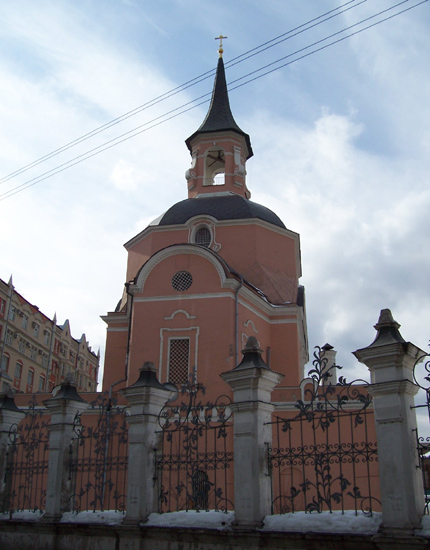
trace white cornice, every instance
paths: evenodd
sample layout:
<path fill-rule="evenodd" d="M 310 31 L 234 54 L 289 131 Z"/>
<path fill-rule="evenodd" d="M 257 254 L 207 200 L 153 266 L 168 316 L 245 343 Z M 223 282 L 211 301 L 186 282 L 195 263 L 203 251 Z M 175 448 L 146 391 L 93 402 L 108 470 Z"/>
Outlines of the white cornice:
<path fill-rule="evenodd" d="M 107 315 L 101 316 L 99 317 L 107 324 L 113 324 L 126 323 L 128 322 L 128 318 L 127 314 L 121 313 L 122 314 L 112 313 L 108 313 Z"/>
<path fill-rule="evenodd" d="M 250 218 L 223 220 L 217 220 L 211 216 L 203 214 L 199 214 L 192 217 L 183 224 L 163 225 L 150 225 L 141 232 L 124 244 L 124 246 L 127 250 L 139 242 L 144 238 L 153 232 L 166 232 L 171 231 L 186 230 L 195 219 L 200 219 L 205 218 L 213 220 L 217 227 L 241 226 L 246 225 L 257 225 L 274 232 L 291 238 L 297 240 L 298 246 L 298 255 L 297 259 L 300 266 L 300 239 L 299 234 L 291 230 L 274 225 L 259 218 Z M 199 200 L 197 198 L 193 200 Z"/>
<path fill-rule="evenodd" d="M 244 307 L 269 324 L 295 324 L 300 318 L 300 314 L 301 308 L 295 305 L 290 305 L 285 307 L 279 306 L 275 308 L 257 297 L 252 292 L 247 289 L 241 288 L 240 293 L 247 294 L 246 299 L 239 298 L 239 303 Z M 161 302 L 191 300 L 218 299 L 228 298 L 234 300 L 234 294 L 229 292 L 219 293 L 193 294 L 180 296 L 176 295 L 157 296 L 145 297 L 138 297 L 134 298 L 134 304 L 141 303 Z M 293 317 L 288 319 L 281 319 L 286 316 Z M 255 297 L 257 300 L 249 300 Z"/>

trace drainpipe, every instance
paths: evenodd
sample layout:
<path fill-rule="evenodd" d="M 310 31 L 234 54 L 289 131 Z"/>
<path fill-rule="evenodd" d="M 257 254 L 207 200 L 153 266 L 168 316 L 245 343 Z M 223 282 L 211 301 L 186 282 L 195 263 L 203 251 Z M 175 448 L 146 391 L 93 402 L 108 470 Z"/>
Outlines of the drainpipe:
<path fill-rule="evenodd" d="M 107 475 L 107 466 L 109 451 L 110 432 L 109 413 L 111 409 L 112 401 L 113 388 L 117 385 L 123 382 L 126 382 L 128 378 L 128 369 L 130 345 L 131 327 L 134 295 L 129 293 L 128 289 L 130 283 L 125 283 L 125 287 L 127 295 L 130 296 L 130 312 L 128 324 L 128 330 L 124 377 L 111 385 L 109 389 L 109 397 L 106 412 L 107 428 L 106 441 L 104 455 L 104 467 L 103 478 L 102 499 L 101 503 L 104 507 L 104 503 Z"/>
<path fill-rule="evenodd" d="M 243 285 L 243 275 L 240 275 L 240 283 L 236 289 L 235 292 L 235 364 L 235 368 L 238 364 L 239 342 L 239 319 L 238 302 L 238 298 L 239 292 Z"/>

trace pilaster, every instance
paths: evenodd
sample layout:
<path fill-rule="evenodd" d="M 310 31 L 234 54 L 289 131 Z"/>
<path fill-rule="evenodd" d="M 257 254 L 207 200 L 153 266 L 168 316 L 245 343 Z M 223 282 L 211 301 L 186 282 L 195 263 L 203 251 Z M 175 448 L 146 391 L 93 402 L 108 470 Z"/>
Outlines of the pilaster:
<path fill-rule="evenodd" d="M 74 420 L 77 412 L 82 412 L 88 408 L 88 403 L 81 398 L 76 390 L 76 385 L 68 380 L 62 384 L 58 394 L 43 402 L 51 416 L 51 422 L 49 428 L 49 454 L 47 488 L 45 512 L 44 519 L 50 521 L 60 520 L 63 513 L 70 510 L 70 500 L 71 490 L 69 478 L 69 457 L 70 445 L 73 433 Z"/>
<path fill-rule="evenodd" d="M 234 474 L 235 518 L 234 527 L 238 529 L 254 528 L 261 527 L 265 516 L 270 514 L 271 504 L 271 481 L 267 473 L 266 443 L 271 444 L 272 437 L 270 421 L 274 407 L 271 403 L 271 393 L 273 389 L 281 380 L 283 376 L 270 370 L 261 357 L 262 352 L 256 339 L 251 337 L 242 353 L 244 357 L 241 363 L 234 369 L 221 375 L 224 381 L 228 383 L 233 390 L 234 454 L 235 469 Z"/>
<path fill-rule="evenodd" d="M 414 396 L 419 388 L 413 383 L 413 367 L 424 352 L 411 343 L 405 342 L 398 330 L 400 325 L 393 320 L 390 310 L 382 310 L 378 323 L 374 326 L 378 332 L 374 342 L 370 346 L 353 352 L 357 359 L 368 367 L 371 375 L 371 385 L 368 392 L 373 396 L 378 447 L 378 454 L 383 520 L 381 532 L 392 535 L 413 534 L 415 529 L 420 528 L 424 505 L 424 492 L 417 448 L 415 431 L 417 427 L 414 406 Z"/>
<path fill-rule="evenodd" d="M 127 512 L 125 522 L 130 523 L 138 523 L 146 520 L 151 513 L 158 511 L 156 491 L 154 485 L 154 474 L 155 454 L 158 443 L 158 434 L 156 433 L 159 429 L 158 420 L 160 411 L 172 395 L 172 391 L 157 381 L 155 364 L 146 361 L 140 371 L 139 379 L 131 386 L 121 391 L 130 406 L 128 439 L 129 445 L 127 499 Z"/>

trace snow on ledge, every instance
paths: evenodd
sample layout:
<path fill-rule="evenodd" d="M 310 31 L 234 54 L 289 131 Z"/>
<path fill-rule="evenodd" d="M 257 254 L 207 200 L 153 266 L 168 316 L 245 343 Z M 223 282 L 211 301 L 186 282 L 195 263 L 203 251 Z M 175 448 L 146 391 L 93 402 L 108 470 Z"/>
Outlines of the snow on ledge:
<path fill-rule="evenodd" d="M 267 531 L 299 532 L 304 533 L 312 532 L 327 533 L 335 533 L 348 534 L 352 533 L 361 534 L 376 534 L 382 521 L 382 513 L 373 513 L 373 516 L 367 516 L 361 513 L 356 516 L 354 511 L 345 511 L 343 515 L 340 511 L 331 512 L 313 513 L 297 512 L 289 514 L 266 516 L 262 530 Z"/>
<path fill-rule="evenodd" d="M 158 514 L 154 513 L 149 515 L 147 522 L 140 524 L 144 526 L 171 527 L 197 528 L 229 529 L 231 524 L 234 519 L 234 512 L 204 511 L 199 511 L 191 510 L 189 511 L 183 511 Z"/>
<path fill-rule="evenodd" d="M 44 512 L 39 511 L 26 510 L 14 512 L 11 517 L 9 512 L 4 513 L 0 513 L 0 520 L 9 520 L 9 519 L 25 521 L 32 521 L 32 522 L 41 520 L 43 518 Z"/>
<path fill-rule="evenodd" d="M 360 513 L 356 516 L 354 511 L 347 511 L 343 514 L 339 512 L 308 513 L 302 512 L 297 512 L 293 514 L 266 516 L 263 527 L 261 531 L 268 532 L 331 533 L 372 535 L 377 533 L 382 521 L 382 513 L 375 513 L 370 517 Z M 147 522 L 140 524 L 143 526 L 191 528 L 229 530 L 234 519 L 234 512 L 198 511 L 193 510 L 158 514 L 154 513 L 150 515 Z M 118 525 L 122 523 L 126 516 L 122 512 L 112 511 L 95 511 L 97 512 L 64 513 L 61 520 L 62 523 Z M 21 511 L 12 513 L 12 519 L 31 522 L 40 521 L 43 517 L 43 512 L 37 511 Z M 422 520 L 422 528 L 415 531 L 416 536 L 430 537 L 430 516 L 425 515 Z M 5 521 L 10 519 L 10 513 L 0 513 L 0 520 Z"/>
<path fill-rule="evenodd" d="M 68 512 L 64 513 L 61 520 L 61 523 L 101 524 L 114 525 L 120 524 L 124 520 L 125 516 L 122 512 L 114 511 L 87 511 L 78 513 Z"/>

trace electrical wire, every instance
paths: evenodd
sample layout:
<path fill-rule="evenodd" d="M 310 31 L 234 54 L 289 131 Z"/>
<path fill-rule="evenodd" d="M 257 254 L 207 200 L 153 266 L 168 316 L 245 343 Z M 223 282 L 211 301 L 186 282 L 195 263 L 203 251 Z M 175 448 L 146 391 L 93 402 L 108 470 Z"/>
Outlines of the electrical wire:
<path fill-rule="evenodd" d="M 209 92 L 156 118 L 125 133 L 50 170 L 36 177 L 31 179 L 0 195 L 0 201 L 4 200 L 38 183 L 115 146 L 195 108 L 209 101 L 209 98 L 194 104 L 195 102 L 213 94 Z M 247 80 L 228 90 L 232 91 L 300 60 L 316 53 L 376 26 L 415 8 L 429 1 L 423 0 L 421 2 L 390 15 L 365 27 L 322 46 L 288 62 Z M 386 12 L 410 1 L 411 0 L 404 0 L 397 4 L 344 29 L 299 50 L 281 58 L 233 81 L 234 83 L 244 79 L 309 48 L 378 16 Z"/>
<path fill-rule="evenodd" d="M 70 142 L 41 157 L 5 176 L 0 179 L 0 184 L 4 183 L 28 170 L 77 145 L 145 110 L 150 108 L 197 84 L 215 75 L 216 68 L 210 70 L 176 87 L 137 107 Z M 354 3 L 358 0 L 350 0 L 350 1 L 313 19 L 290 30 L 238 56 L 225 63 L 225 67 L 228 68 L 243 62 L 277 45 L 348 11 L 368 1 L 364 0 Z M 341 11 L 340 10 L 351 3 L 355 4 Z"/>

